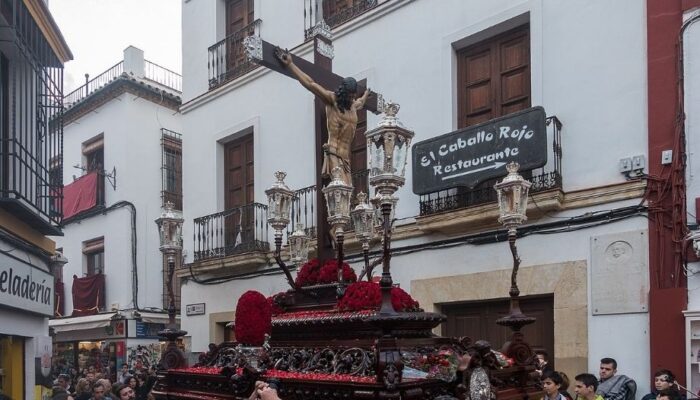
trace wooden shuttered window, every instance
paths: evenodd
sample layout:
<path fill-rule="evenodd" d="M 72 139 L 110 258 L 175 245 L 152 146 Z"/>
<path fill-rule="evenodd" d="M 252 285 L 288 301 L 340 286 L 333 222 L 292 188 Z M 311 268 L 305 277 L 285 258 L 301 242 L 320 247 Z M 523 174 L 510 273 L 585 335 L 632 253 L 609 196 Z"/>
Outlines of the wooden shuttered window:
<path fill-rule="evenodd" d="M 239 239 L 246 243 L 254 239 L 254 209 L 250 207 L 243 207 L 250 205 L 254 202 L 254 145 L 253 134 L 249 134 L 241 138 L 224 145 L 225 181 L 225 204 L 226 210 L 238 209 L 225 218 L 225 236 L 226 246 L 234 246 Z"/>
<path fill-rule="evenodd" d="M 529 24 L 515 29 L 468 47 L 458 52 L 458 105 L 459 115 L 458 128 L 463 128 L 531 107 L 530 70 L 530 45 Z"/>

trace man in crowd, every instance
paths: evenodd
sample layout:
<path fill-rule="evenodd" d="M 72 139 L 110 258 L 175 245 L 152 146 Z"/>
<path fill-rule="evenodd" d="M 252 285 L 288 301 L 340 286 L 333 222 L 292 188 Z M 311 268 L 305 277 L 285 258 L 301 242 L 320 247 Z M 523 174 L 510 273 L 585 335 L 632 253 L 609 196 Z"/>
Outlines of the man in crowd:
<path fill-rule="evenodd" d="M 678 392 L 678 391 L 671 389 L 664 389 L 659 391 L 657 395 L 656 400 L 680 400 L 681 398 Z"/>
<path fill-rule="evenodd" d="M 648 394 L 643 397 L 642 400 L 656 400 L 658 394 L 662 391 L 669 390 L 679 392 L 675 386 L 675 376 L 670 370 L 666 369 L 659 369 L 654 375 L 654 389 Z M 679 396 L 684 400 L 684 396 Z"/>
<path fill-rule="evenodd" d="M 117 383 L 125 384 L 125 379 L 130 376 L 128 368 L 128 364 L 124 363 L 121 365 L 121 369 L 117 372 Z"/>
<path fill-rule="evenodd" d="M 92 389 L 92 396 L 90 400 L 105 400 L 105 390 L 103 386 L 99 384 L 95 384 Z"/>
<path fill-rule="evenodd" d="M 575 391 L 577 399 L 579 398 L 582 400 L 604 400 L 603 397 L 596 393 L 598 386 L 598 381 L 596 377 L 592 374 L 584 373 L 585 374 L 580 374 L 575 377 Z"/>
<path fill-rule="evenodd" d="M 542 386 L 545 393 L 545 396 L 543 400 L 565 400 L 564 396 L 560 392 L 561 387 L 563 383 L 563 378 L 558 372 L 550 370 L 542 372 L 541 380 Z"/>
<path fill-rule="evenodd" d="M 544 350 L 536 350 L 535 352 L 536 360 L 536 364 L 537 372 L 542 376 L 544 372 L 549 371 L 553 371 L 552 366 L 548 364 L 548 353 Z"/>
<path fill-rule="evenodd" d="M 605 358 L 601 359 L 599 372 L 600 380 L 597 391 L 605 400 L 625 400 L 629 390 L 628 383 L 633 380 L 624 375 L 617 375 L 617 363 L 615 359 L 609 358 Z"/>
<path fill-rule="evenodd" d="M 136 396 L 136 395 L 133 389 L 128 385 L 120 385 L 118 384 L 114 386 L 114 394 L 116 395 L 117 399 L 118 400 L 134 400 Z"/>

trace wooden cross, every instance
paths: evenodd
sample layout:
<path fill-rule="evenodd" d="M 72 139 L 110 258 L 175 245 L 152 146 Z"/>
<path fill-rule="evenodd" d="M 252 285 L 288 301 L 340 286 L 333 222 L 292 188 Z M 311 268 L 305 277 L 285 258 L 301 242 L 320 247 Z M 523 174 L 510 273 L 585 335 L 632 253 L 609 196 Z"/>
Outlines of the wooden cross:
<path fill-rule="evenodd" d="M 327 210 L 323 194 L 321 190 L 326 180 L 322 177 L 321 168 L 323 161 L 323 146 L 328 138 L 324 103 L 320 99 L 315 98 L 315 110 L 314 114 L 315 126 L 316 176 L 316 203 L 318 211 L 316 217 L 317 249 L 317 256 L 322 265 L 323 261 L 334 257 L 327 221 Z M 293 63 L 317 83 L 327 89 L 332 91 L 339 87 L 344 78 L 332 72 L 332 57 L 327 50 L 330 48 L 332 53 L 332 45 L 329 35 L 324 35 L 322 31 L 317 31 L 314 37 L 314 64 L 308 61 L 290 53 Z M 255 62 L 269 69 L 296 79 L 286 67 L 280 61 L 275 54 L 276 46 L 263 40 L 258 36 L 249 36 L 244 43 L 249 58 Z M 382 113 L 384 104 L 382 96 L 371 91 L 364 108 L 376 114 Z M 366 88 L 358 84 L 357 93 L 364 93 Z"/>

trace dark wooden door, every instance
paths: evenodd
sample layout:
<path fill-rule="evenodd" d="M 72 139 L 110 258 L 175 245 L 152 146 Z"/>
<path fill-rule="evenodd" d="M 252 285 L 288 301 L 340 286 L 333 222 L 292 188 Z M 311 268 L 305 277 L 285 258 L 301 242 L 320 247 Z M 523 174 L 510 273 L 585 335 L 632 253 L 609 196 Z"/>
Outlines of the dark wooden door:
<path fill-rule="evenodd" d="M 458 89 L 459 129 L 530 107 L 530 71 L 529 26 L 525 25 L 467 48 L 458 53 Z"/>
<path fill-rule="evenodd" d="M 227 58 L 227 70 L 231 71 L 246 61 L 246 56 L 243 45 L 243 39 L 249 34 L 242 31 L 254 21 L 254 9 L 253 0 L 228 0 L 226 4 L 226 34 L 228 39 L 226 43 Z"/>
<path fill-rule="evenodd" d="M 254 21 L 254 13 L 253 0 L 228 0 L 226 4 L 226 35 L 229 36 L 240 31 Z"/>
<path fill-rule="evenodd" d="M 447 321 L 442 325 L 442 335 L 454 337 L 468 336 L 473 340 L 486 340 L 490 342 L 493 349 L 500 350 L 501 346 L 510 338 L 511 333 L 510 329 L 495 324 L 497 319 L 508 314 L 509 308 L 509 303 L 508 299 L 473 302 L 444 306 L 442 310 L 447 317 Z M 533 349 L 543 349 L 547 351 L 553 364 L 554 356 L 554 331 L 553 308 L 553 296 L 521 298 L 520 303 L 521 309 L 526 315 L 538 318 L 535 323 L 524 327 L 522 331 L 527 341 Z"/>
<path fill-rule="evenodd" d="M 226 144 L 224 149 L 225 153 L 224 161 L 225 165 L 225 210 L 233 210 L 225 218 L 225 229 L 226 247 L 231 248 L 247 243 L 254 237 L 254 211 L 251 207 L 254 200 L 254 150 L 253 135 L 249 134 L 242 138 Z"/>

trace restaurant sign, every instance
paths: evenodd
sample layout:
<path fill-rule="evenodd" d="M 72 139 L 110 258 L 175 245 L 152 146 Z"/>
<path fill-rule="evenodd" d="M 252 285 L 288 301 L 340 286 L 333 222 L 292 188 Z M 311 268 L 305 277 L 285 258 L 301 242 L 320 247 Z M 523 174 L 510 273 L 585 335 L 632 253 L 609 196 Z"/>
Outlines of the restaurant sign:
<path fill-rule="evenodd" d="M 534 107 L 480 124 L 416 143 L 413 147 L 413 163 L 412 167 L 413 177 L 413 192 L 417 194 L 425 194 L 451 188 L 460 187 L 472 188 L 480 182 L 507 174 L 505 165 L 510 162 L 519 162 L 521 172 L 545 166 L 547 159 L 547 136 L 545 120 L 546 116 L 543 107 Z"/>
<path fill-rule="evenodd" d="M 36 267 L 31 266 L 4 254 L 0 254 L 0 304 L 10 307 L 50 316 L 54 315 L 54 279 L 52 275 Z"/>

